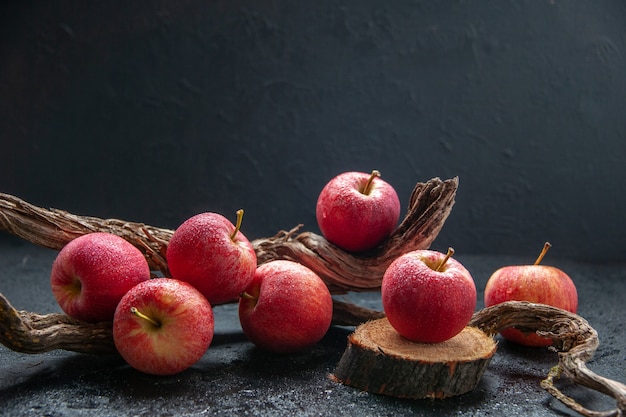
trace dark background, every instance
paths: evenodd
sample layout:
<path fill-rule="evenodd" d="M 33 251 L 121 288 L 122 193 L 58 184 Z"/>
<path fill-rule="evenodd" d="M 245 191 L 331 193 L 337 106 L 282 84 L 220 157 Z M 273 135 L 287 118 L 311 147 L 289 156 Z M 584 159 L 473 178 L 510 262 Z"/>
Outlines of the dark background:
<path fill-rule="evenodd" d="M 460 177 L 457 202 L 433 249 L 454 246 L 458 253 L 520 254 L 532 262 L 546 239 L 554 244 L 549 258 L 566 257 L 600 262 L 626 260 L 624 160 L 626 147 L 626 1 L 600 1 L 327 1 L 65 1 L 5 2 L 0 8 L 0 190 L 41 206 L 61 208 L 77 214 L 120 218 L 173 228 L 198 211 L 217 211 L 234 220 L 237 208 L 246 209 L 243 231 L 252 240 L 303 223 L 306 230 L 318 231 L 314 215 L 317 194 L 331 177 L 343 171 L 379 169 L 406 205 L 414 183 L 436 177 Z"/>

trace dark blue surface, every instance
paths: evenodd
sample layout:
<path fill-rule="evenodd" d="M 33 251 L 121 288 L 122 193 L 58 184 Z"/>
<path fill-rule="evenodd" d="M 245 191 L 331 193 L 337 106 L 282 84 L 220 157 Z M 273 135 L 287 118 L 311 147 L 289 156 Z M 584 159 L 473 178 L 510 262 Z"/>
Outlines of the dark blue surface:
<path fill-rule="evenodd" d="M 0 416 L 161 416 L 240 415 L 263 416 L 289 415 L 308 416 L 352 415 L 357 416 L 484 416 L 553 416 L 574 415 L 540 388 L 539 383 L 557 361 L 555 354 L 545 349 L 523 348 L 501 341 L 496 354 L 478 386 L 473 392 L 451 399 L 409 401 L 369 394 L 331 381 L 328 377 L 342 354 L 351 328 L 333 327 L 323 341 L 307 352 L 285 356 L 272 355 L 256 349 L 241 333 L 234 304 L 215 308 L 216 330 L 214 342 L 199 363 L 181 374 L 169 377 L 153 377 L 136 372 L 115 356 L 97 356 L 58 351 L 35 355 L 17 353 L 0 346 Z M 544 263 L 558 266 L 570 274 L 580 292 L 580 313 L 598 331 L 601 345 L 589 367 L 597 373 L 622 382 L 626 381 L 626 360 L 623 299 L 626 264 L 596 265 L 563 260 L 545 259 Z M 56 252 L 13 239 L 0 241 L 0 290 L 18 309 L 44 313 L 60 311 L 51 294 L 48 283 L 50 266 Z M 457 256 L 472 273 L 479 290 L 479 306 L 482 306 L 482 290 L 489 275 L 500 266 L 525 262 L 521 259 L 493 256 Z M 610 398 L 565 382 L 559 385 L 589 408 L 612 409 L 614 404 Z M 370 308 L 380 308 L 379 293 L 347 295 L 349 300 Z"/>

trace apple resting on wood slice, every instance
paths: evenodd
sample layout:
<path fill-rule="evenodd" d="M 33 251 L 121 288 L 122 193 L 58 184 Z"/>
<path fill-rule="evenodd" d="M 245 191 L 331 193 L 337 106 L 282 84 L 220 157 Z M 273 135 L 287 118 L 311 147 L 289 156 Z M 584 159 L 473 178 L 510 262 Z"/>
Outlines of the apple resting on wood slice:
<path fill-rule="evenodd" d="M 432 250 L 416 250 L 402 255 L 390 264 L 383 276 L 381 290 L 383 309 L 391 325 L 404 337 L 414 342 L 427 343 L 435 343 L 442 342 L 458 334 L 467 324 L 471 318 L 476 306 L 476 287 L 470 272 L 459 262 L 451 257 L 454 253 L 453 248 L 449 248 L 446 254 Z"/>
<path fill-rule="evenodd" d="M 443 398 L 463 394 L 475 388 L 496 350 L 496 344 L 492 337 L 475 328 L 467 327 L 476 307 L 476 290 L 474 282 L 467 269 L 451 257 L 455 250 L 449 248 L 447 254 L 429 250 L 417 250 L 403 255 L 391 264 L 384 275 L 381 288 L 383 305 L 387 317 L 361 324 L 348 339 L 348 346 L 336 368 L 332 377 L 336 381 L 370 392 L 403 398 Z"/>

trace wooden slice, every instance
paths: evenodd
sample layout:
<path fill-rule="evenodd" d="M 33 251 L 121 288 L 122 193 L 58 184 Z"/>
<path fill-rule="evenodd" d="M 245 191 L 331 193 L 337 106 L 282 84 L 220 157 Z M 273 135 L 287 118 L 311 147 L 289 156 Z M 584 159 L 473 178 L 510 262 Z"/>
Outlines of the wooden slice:
<path fill-rule="evenodd" d="M 466 327 L 458 335 L 442 343 L 426 344 L 412 342 L 399 335 L 385 317 L 362 324 L 348 337 L 348 346 L 330 378 L 336 381 L 368 392 L 402 398 L 418 399 L 423 398 L 444 398 L 467 393 L 475 388 L 496 350 L 496 343 L 493 338 L 475 327 Z"/>

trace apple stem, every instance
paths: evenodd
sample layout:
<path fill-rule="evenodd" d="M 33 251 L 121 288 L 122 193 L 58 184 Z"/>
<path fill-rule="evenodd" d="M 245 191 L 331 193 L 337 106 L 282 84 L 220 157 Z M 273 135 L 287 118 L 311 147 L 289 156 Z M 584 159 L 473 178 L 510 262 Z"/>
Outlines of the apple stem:
<path fill-rule="evenodd" d="M 550 249 L 551 245 L 549 242 L 545 242 L 545 243 L 541 252 L 535 262 L 534 265 L 538 265 L 542 260 L 549 249 Z"/>
<path fill-rule="evenodd" d="M 258 297 L 256 297 L 244 291 L 240 295 L 241 298 L 243 298 L 256 301 L 258 300 Z"/>
<path fill-rule="evenodd" d="M 448 260 L 455 252 L 453 248 L 451 247 L 449 247 L 446 255 L 439 264 L 435 270 L 435 271 L 440 272 L 445 264 Z"/>
<path fill-rule="evenodd" d="M 367 182 L 363 188 L 361 192 L 362 192 L 362 194 L 368 195 L 369 194 L 371 190 L 371 186 L 375 178 L 381 176 L 380 172 L 377 170 L 373 170 Z"/>
<path fill-rule="evenodd" d="M 235 229 L 231 235 L 231 240 L 235 240 L 235 238 L 240 229 L 242 222 L 244 212 L 243 208 L 236 211 L 237 217 L 235 228 Z"/>
<path fill-rule="evenodd" d="M 142 313 L 135 307 L 131 307 L 130 309 L 131 313 L 140 318 L 147 321 L 156 327 L 160 327 L 161 323 L 146 315 Z"/>

